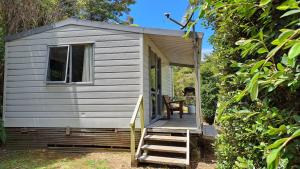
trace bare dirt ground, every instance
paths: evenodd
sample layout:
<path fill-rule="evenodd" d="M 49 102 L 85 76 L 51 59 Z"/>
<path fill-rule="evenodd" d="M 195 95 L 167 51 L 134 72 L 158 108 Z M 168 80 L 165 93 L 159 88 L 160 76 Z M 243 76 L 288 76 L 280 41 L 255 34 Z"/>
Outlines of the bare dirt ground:
<path fill-rule="evenodd" d="M 130 165 L 130 154 L 128 151 L 124 152 L 116 151 L 103 151 L 95 153 L 66 153 L 58 151 L 40 150 L 13 151 L 11 150 L 0 149 L 0 168 L 3 169 L 127 169 L 131 168 Z M 192 168 L 197 169 L 211 169 L 215 168 L 214 157 L 206 154 L 201 160 L 197 161 L 192 161 Z M 177 168 L 158 165 L 141 165 L 136 169 L 148 168 L 146 169 L 163 168 Z"/>

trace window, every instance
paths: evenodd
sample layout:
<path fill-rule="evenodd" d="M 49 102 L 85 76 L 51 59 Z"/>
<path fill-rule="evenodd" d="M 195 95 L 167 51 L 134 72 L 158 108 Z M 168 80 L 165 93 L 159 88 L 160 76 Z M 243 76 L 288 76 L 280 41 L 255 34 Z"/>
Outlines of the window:
<path fill-rule="evenodd" d="M 47 74 L 47 83 L 70 83 L 91 82 L 92 78 L 92 73 L 91 69 L 92 61 L 92 44 L 77 44 L 73 45 L 49 47 L 49 60 Z"/>

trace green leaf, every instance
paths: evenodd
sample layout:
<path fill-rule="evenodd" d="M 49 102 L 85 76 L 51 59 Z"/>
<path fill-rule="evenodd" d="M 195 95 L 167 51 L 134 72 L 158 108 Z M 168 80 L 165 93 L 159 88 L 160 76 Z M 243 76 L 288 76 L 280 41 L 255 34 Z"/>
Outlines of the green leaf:
<path fill-rule="evenodd" d="M 256 81 L 253 85 L 253 86 L 250 92 L 250 96 L 252 101 L 256 100 L 258 96 L 258 82 Z"/>
<path fill-rule="evenodd" d="M 261 29 L 258 34 L 260 40 L 263 41 L 263 33 L 262 29 Z"/>
<path fill-rule="evenodd" d="M 251 80 L 249 84 L 249 90 L 250 96 L 252 101 L 256 100 L 258 95 L 258 83 L 259 73 L 256 73 Z"/>
<path fill-rule="evenodd" d="M 284 71 L 284 68 L 281 63 L 278 63 L 277 65 L 277 69 L 280 71 Z"/>
<path fill-rule="evenodd" d="M 250 71 L 251 75 L 253 73 L 265 63 L 265 60 L 262 60 L 258 62 L 251 68 L 251 73 Z"/>
<path fill-rule="evenodd" d="M 300 115 L 294 115 L 293 117 L 296 122 L 299 123 L 300 123 Z"/>
<path fill-rule="evenodd" d="M 294 68 L 295 67 L 296 59 L 294 58 L 291 59 L 287 57 L 286 53 L 282 58 L 281 63 L 289 67 L 290 67 Z"/>
<path fill-rule="evenodd" d="M 292 35 L 294 34 L 295 30 L 285 29 L 281 29 L 281 33 L 282 32 L 279 36 L 277 40 L 276 38 L 272 43 L 272 44 L 277 45 L 278 45 L 287 39 Z"/>
<path fill-rule="evenodd" d="M 300 129 L 299 129 L 297 130 L 293 133 L 293 134 L 290 139 L 293 139 L 300 136 Z"/>
<path fill-rule="evenodd" d="M 259 6 L 263 6 L 266 5 L 272 1 L 270 0 L 261 0 Z"/>
<path fill-rule="evenodd" d="M 272 149 L 277 148 L 283 144 L 284 142 L 288 140 L 288 138 L 283 138 L 276 140 L 276 141 L 267 147 L 267 149 Z"/>
<path fill-rule="evenodd" d="M 288 58 L 292 59 L 297 57 L 300 53 L 300 42 L 296 43 L 290 48 L 288 55 Z"/>
<path fill-rule="evenodd" d="M 291 10 L 285 13 L 281 16 L 281 18 L 292 15 L 298 13 L 300 13 L 300 10 L 298 9 L 294 10 Z"/>
<path fill-rule="evenodd" d="M 264 47 L 260 47 L 262 48 L 258 49 L 257 53 L 260 54 L 267 53 L 268 51 L 269 50 Z"/>
<path fill-rule="evenodd" d="M 287 0 L 284 2 L 275 9 L 281 10 L 294 9 L 299 8 L 298 5 L 297 1 L 295 0 Z"/>
<path fill-rule="evenodd" d="M 217 2 L 215 5 L 215 9 L 217 9 L 223 6 L 223 3 L 221 2 Z"/>
<path fill-rule="evenodd" d="M 277 166 L 276 164 L 275 166 L 271 164 L 274 164 L 275 161 L 279 159 L 280 151 L 281 151 L 281 147 L 278 148 L 271 151 L 271 152 L 267 157 L 267 165 L 268 169 L 269 169 L 273 168 L 270 166 L 273 166 L 275 168 L 277 168 Z"/>

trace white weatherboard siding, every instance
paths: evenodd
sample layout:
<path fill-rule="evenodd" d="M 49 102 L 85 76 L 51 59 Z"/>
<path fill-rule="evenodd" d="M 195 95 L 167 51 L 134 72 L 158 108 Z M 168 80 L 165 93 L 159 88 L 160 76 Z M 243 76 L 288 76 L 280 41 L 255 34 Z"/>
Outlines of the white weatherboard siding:
<path fill-rule="evenodd" d="M 68 25 L 11 41 L 6 43 L 6 73 L 4 111 L 5 127 L 65 127 L 96 128 L 128 128 L 130 119 L 139 95 L 142 90 L 142 72 L 140 52 L 141 48 L 140 43 L 142 35 L 138 33 L 133 33 L 122 31 L 96 28 L 84 26 Z M 45 82 L 46 71 L 48 58 L 47 49 L 48 45 L 56 45 L 73 44 L 76 43 L 94 43 L 94 54 L 93 63 L 94 79 L 92 84 L 82 85 L 48 85 Z"/>
<path fill-rule="evenodd" d="M 150 90 L 149 71 L 149 47 L 153 50 L 154 54 L 155 52 L 160 59 L 161 57 L 161 66 L 162 70 L 161 74 L 162 82 L 162 94 L 171 96 L 171 86 L 172 82 L 170 81 L 171 75 L 169 61 L 166 56 L 165 56 L 148 36 L 144 36 L 144 50 L 143 48 L 144 55 L 144 59 L 143 63 L 144 67 L 143 72 L 143 78 L 144 88 L 143 93 L 144 97 L 145 113 L 146 111 L 145 117 L 146 125 L 150 123 L 150 116 L 149 112 L 151 112 L 150 109 Z"/>

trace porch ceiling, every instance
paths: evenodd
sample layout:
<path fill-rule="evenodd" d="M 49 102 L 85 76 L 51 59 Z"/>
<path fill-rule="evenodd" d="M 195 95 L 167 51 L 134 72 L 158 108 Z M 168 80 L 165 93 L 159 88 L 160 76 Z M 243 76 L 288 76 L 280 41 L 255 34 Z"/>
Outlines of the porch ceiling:
<path fill-rule="evenodd" d="M 171 64 L 175 65 L 190 66 L 194 66 L 193 51 L 193 44 L 192 39 L 184 39 L 183 37 L 179 36 L 169 36 L 155 35 L 151 34 L 153 35 L 148 35 L 149 37 L 161 51 L 169 60 Z"/>

